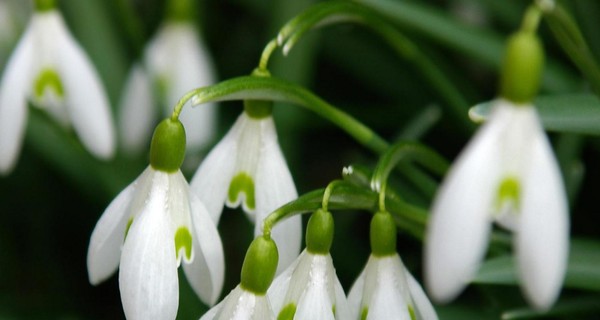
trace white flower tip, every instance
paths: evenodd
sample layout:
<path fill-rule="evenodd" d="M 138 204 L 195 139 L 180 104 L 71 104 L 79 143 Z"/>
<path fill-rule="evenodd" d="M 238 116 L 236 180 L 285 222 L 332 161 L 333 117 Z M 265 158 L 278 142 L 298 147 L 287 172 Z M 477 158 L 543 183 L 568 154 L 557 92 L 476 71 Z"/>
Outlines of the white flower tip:
<path fill-rule="evenodd" d="M 281 46 L 283 44 L 284 40 L 284 35 L 281 33 L 280 32 L 277 36 L 277 42 L 278 46 Z"/>
<path fill-rule="evenodd" d="M 350 166 L 344 167 L 342 171 L 342 175 L 344 176 L 348 176 L 353 174 L 353 168 L 350 164 Z"/>
<path fill-rule="evenodd" d="M 287 56 L 291 50 L 294 44 L 290 41 L 287 41 L 283 47 L 283 48 L 282 52 L 284 56 Z"/>

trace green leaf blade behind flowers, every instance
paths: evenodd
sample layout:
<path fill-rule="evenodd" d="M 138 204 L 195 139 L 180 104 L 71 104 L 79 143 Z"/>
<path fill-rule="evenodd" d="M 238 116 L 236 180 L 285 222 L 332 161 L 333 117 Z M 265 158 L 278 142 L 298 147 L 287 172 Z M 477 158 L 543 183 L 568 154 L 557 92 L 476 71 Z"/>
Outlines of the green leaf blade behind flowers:
<path fill-rule="evenodd" d="M 571 240 L 571 246 L 568 264 L 564 283 L 564 287 L 568 288 L 595 291 L 600 291 L 600 259 L 600 242 L 580 239 Z M 518 277 L 516 272 L 515 259 L 511 256 L 502 256 L 485 261 L 481 267 L 477 276 L 473 281 L 475 283 L 487 284 L 516 285 L 518 282 Z"/>
<path fill-rule="evenodd" d="M 561 94 L 562 95 L 539 96 L 534 102 L 541 119 L 544 128 L 549 131 L 593 135 L 600 135 L 600 99 L 594 95 L 590 94 Z M 477 105 L 471 108 L 469 112 L 470 118 L 476 122 L 482 122 L 486 120 L 489 115 L 494 101 L 489 101 Z"/>

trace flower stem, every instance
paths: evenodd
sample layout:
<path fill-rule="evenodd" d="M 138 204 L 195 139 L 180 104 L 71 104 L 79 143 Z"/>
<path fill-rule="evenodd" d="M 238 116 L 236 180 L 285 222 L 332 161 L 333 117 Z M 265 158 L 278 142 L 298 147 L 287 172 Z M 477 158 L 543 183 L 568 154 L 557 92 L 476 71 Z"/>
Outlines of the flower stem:
<path fill-rule="evenodd" d="M 261 55 L 258 68 L 261 70 L 267 70 L 268 62 L 270 57 L 273 52 L 277 49 L 278 45 L 277 39 L 272 39 L 265 47 Z"/>
<path fill-rule="evenodd" d="M 198 88 L 191 90 L 184 94 L 179 100 L 175 106 L 172 114 L 171 117 L 172 120 L 178 120 L 183 108 L 188 101 L 193 97 L 199 93 L 204 88 Z"/>

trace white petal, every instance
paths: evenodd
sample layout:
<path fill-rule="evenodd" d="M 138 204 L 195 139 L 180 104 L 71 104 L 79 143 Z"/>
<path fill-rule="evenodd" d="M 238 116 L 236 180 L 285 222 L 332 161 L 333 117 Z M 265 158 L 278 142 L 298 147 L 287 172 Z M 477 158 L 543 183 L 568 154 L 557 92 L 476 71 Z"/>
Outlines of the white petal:
<path fill-rule="evenodd" d="M 27 94 L 33 84 L 32 74 L 33 54 L 33 43 L 32 28 L 30 26 L 22 37 L 13 53 L 7 63 L 0 84 L 0 173 L 6 173 L 11 171 L 14 166 L 21 148 L 25 127 L 25 122 L 27 115 Z"/>
<path fill-rule="evenodd" d="M 101 216 L 92 233 L 88 249 L 87 260 L 87 264 L 89 280 L 91 284 L 96 285 L 111 276 L 118 267 L 121 254 L 121 247 L 125 238 L 125 233 L 129 217 L 128 210 L 132 201 L 136 183 L 134 182 L 122 191 L 110 204 Z"/>
<path fill-rule="evenodd" d="M 227 195 L 231 180 L 233 176 L 236 163 L 239 129 L 237 122 L 230 130 L 226 136 L 213 148 L 196 172 L 191 181 L 191 191 L 196 194 L 205 206 L 214 222 L 216 226 L 219 221 Z"/>
<path fill-rule="evenodd" d="M 503 129 L 507 124 L 497 120 L 505 119 L 492 116 L 489 122 L 483 126 L 456 161 L 438 191 L 432 209 L 432 213 L 427 232 L 425 255 L 425 278 L 427 287 L 433 299 L 439 302 L 448 302 L 458 295 L 474 275 L 485 252 L 491 223 L 492 205 L 496 192 L 500 170 L 500 152 L 497 146 L 502 137 Z"/>
<path fill-rule="evenodd" d="M 152 83 L 142 66 L 136 63 L 130 71 L 119 103 L 119 115 L 118 119 L 119 130 L 121 137 L 123 149 L 131 154 L 135 154 L 147 149 L 152 135 L 153 126 L 157 121 L 158 112 L 155 108 L 154 94 L 152 88 Z"/>
<path fill-rule="evenodd" d="M 362 308 L 368 308 L 367 319 L 375 320 L 388 319 L 409 320 L 410 316 L 408 307 L 411 302 L 408 294 L 408 290 L 402 264 L 398 255 L 387 257 L 381 257 L 370 256 L 366 267 L 364 293 L 360 311 L 362 312 Z"/>
<path fill-rule="evenodd" d="M 367 269 L 363 269 L 358 277 L 355 281 L 351 288 L 347 298 L 348 305 L 351 313 L 354 319 L 359 319 L 361 312 L 361 305 L 364 291 L 365 271 Z"/>
<path fill-rule="evenodd" d="M 260 159 L 256 173 L 255 190 L 257 222 L 255 226 L 255 236 L 262 234 L 262 222 L 267 215 L 279 207 L 297 198 L 297 192 L 290 172 L 288 168 L 278 143 L 274 125 L 272 118 L 264 119 L 262 130 L 263 139 L 261 148 Z M 279 261 L 277 273 L 282 271 L 295 260 L 300 251 L 301 245 L 301 233 L 302 229 L 300 216 L 295 216 L 278 223 L 272 230 L 272 236 L 276 243 L 279 250 Z"/>
<path fill-rule="evenodd" d="M 294 318 L 299 320 L 322 319 L 334 319 L 333 307 L 335 296 L 335 276 L 330 255 L 325 255 L 311 254 L 305 250 L 304 255 L 299 261 L 298 265 L 293 274 L 286 299 L 286 303 L 295 302 L 297 307 Z"/>
<path fill-rule="evenodd" d="M 415 311 L 419 317 L 416 319 L 429 320 L 437 320 L 438 318 L 437 314 L 434 308 L 426 294 L 421 286 L 412 275 L 408 270 L 404 269 L 407 282 L 411 297 L 415 305 Z"/>
<path fill-rule="evenodd" d="M 203 316 L 202 319 L 211 320 L 209 319 L 222 320 L 272 320 L 276 319 L 266 296 L 258 296 L 243 289 L 238 285 L 219 305 L 220 307 L 217 313 L 213 317 L 207 316 Z"/>
<path fill-rule="evenodd" d="M 280 312 L 284 305 L 285 300 L 287 291 L 288 291 L 291 278 L 294 272 L 297 267 L 299 262 L 306 253 L 303 251 L 293 263 L 280 274 L 275 278 L 268 290 L 269 299 L 274 310 L 276 314 Z"/>
<path fill-rule="evenodd" d="M 346 297 L 345 293 L 341 284 L 339 280 L 336 275 L 335 280 L 335 318 L 338 320 L 349 320 L 358 318 L 356 313 L 355 315 L 351 309 L 350 310 L 349 302 Z"/>
<path fill-rule="evenodd" d="M 534 138 L 534 142 L 529 154 L 530 163 L 523 179 L 522 208 L 520 220 L 520 227 L 516 235 L 516 246 L 519 270 L 521 280 L 524 284 L 523 289 L 528 300 L 537 308 L 543 310 L 548 309 L 558 297 L 563 281 L 567 263 L 569 240 L 569 224 L 567 200 L 560 172 L 547 138 L 537 123 L 534 123 L 538 126 Z"/>
<path fill-rule="evenodd" d="M 54 22 L 57 28 L 55 41 L 56 51 L 60 53 L 57 57 L 57 68 L 65 89 L 65 97 L 74 128 L 82 142 L 92 154 L 103 159 L 107 159 L 113 156 L 116 144 L 114 127 L 107 95 L 100 79 L 88 57 L 80 46 L 69 33 L 60 15 L 57 11 Z"/>
<path fill-rule="evenodd" d="M 190 193 L 192 220 L 194 229 L 193 238 L 193 246 L 195 253 L 194 261 L 190 264 L 184 263 L 183 267 L 189 282 L 192 287 L 206 305 L 214 305 L 219 297 L 223 287 L 224 277 L 224 254 L 221 239 L 217 230 L 208 212 L 202 203 L 195 195 Z"/>
<path fill-rule="evenodd" d="M 165 186 L 159 185 L 155 182 L 142 212 L 134 219 L 125 241 L 122 252 L 119 275 L 119 282 L 123 306 L 127 319 L 153 319 L 162 320 L 175 319 L 178 306 L 178 285 L 177 266 L 174 242 L 174 236 L 169 217 L 165 212 L 166 198 Z"/>
<path fill-rule="evenodd" d="M 294 319 L 300 320 L 327 319 L 334 320 L 335 318 L 333 312 L 333 304 L 328 295 L 325 287 L 325 283 L 313 281 L 308 284 L 306 289 L 298 304 Z"/>

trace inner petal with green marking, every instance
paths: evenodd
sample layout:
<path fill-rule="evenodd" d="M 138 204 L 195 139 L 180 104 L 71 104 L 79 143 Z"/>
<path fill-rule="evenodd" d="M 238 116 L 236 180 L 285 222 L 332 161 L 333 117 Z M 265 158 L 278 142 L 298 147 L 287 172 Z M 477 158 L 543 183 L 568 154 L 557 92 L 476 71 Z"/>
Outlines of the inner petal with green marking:
<path fill-rule="evenodd" d="M 290 303 L 283 308 L 278 315 L 277 320 L 291 320 L 293 319 L 296 312 L 296 305 L 292 303 Z"/>
<path fill-rule="evenodd" d="M 229 187 L 228 196 L 228 201 L 230 205 L 235 205 L 239 204 L 243 200 L 244 202 L 244 207 L 250 210 L 255 210 L 255 188 L 254 183 L 252 177 L 248 174 L 244 172 L 239 172 L 232 180 Z M 245 195 L 240 199 L 241 194 Z"/>
<path fill-rule="evenodd" d="M 516 212 L 518 212 L 520 205 L 520 198 L 521 188 L 520 183 L 516 177 L 512 176 L 508 176 L 502 180 L 498 188 L 494 206 L 497 213 L 502 213 L 503 209 L 508 206 Z"/>
<path fill-rule="evenodd" d="M 361 312 L 360 319 L 362 320 L 366 320 L 368 315 L 368 307 L 364 307 Z"/>
<path fill-rule="evenodd" d="M 179 260 L 182 247 L 185 253 L 186 261 L 191 261 L 192 257 L 192 236 L 188 228 L 184 227 L 179 227 L 175 234 L 175 246 L 177 257 Z"/>
<path fill-rule="evenodd" d="M 34 85 L 34 93 L 36 98 L 39 99 L 43 98 L 44 95 L 47 90 L 53 91 L 58 97 L 63 98 L 64 96 L 64 88 L 59 75 L 54 69 L 48 68 L 44 68 L 38 75 L 35 80 Z"/>

